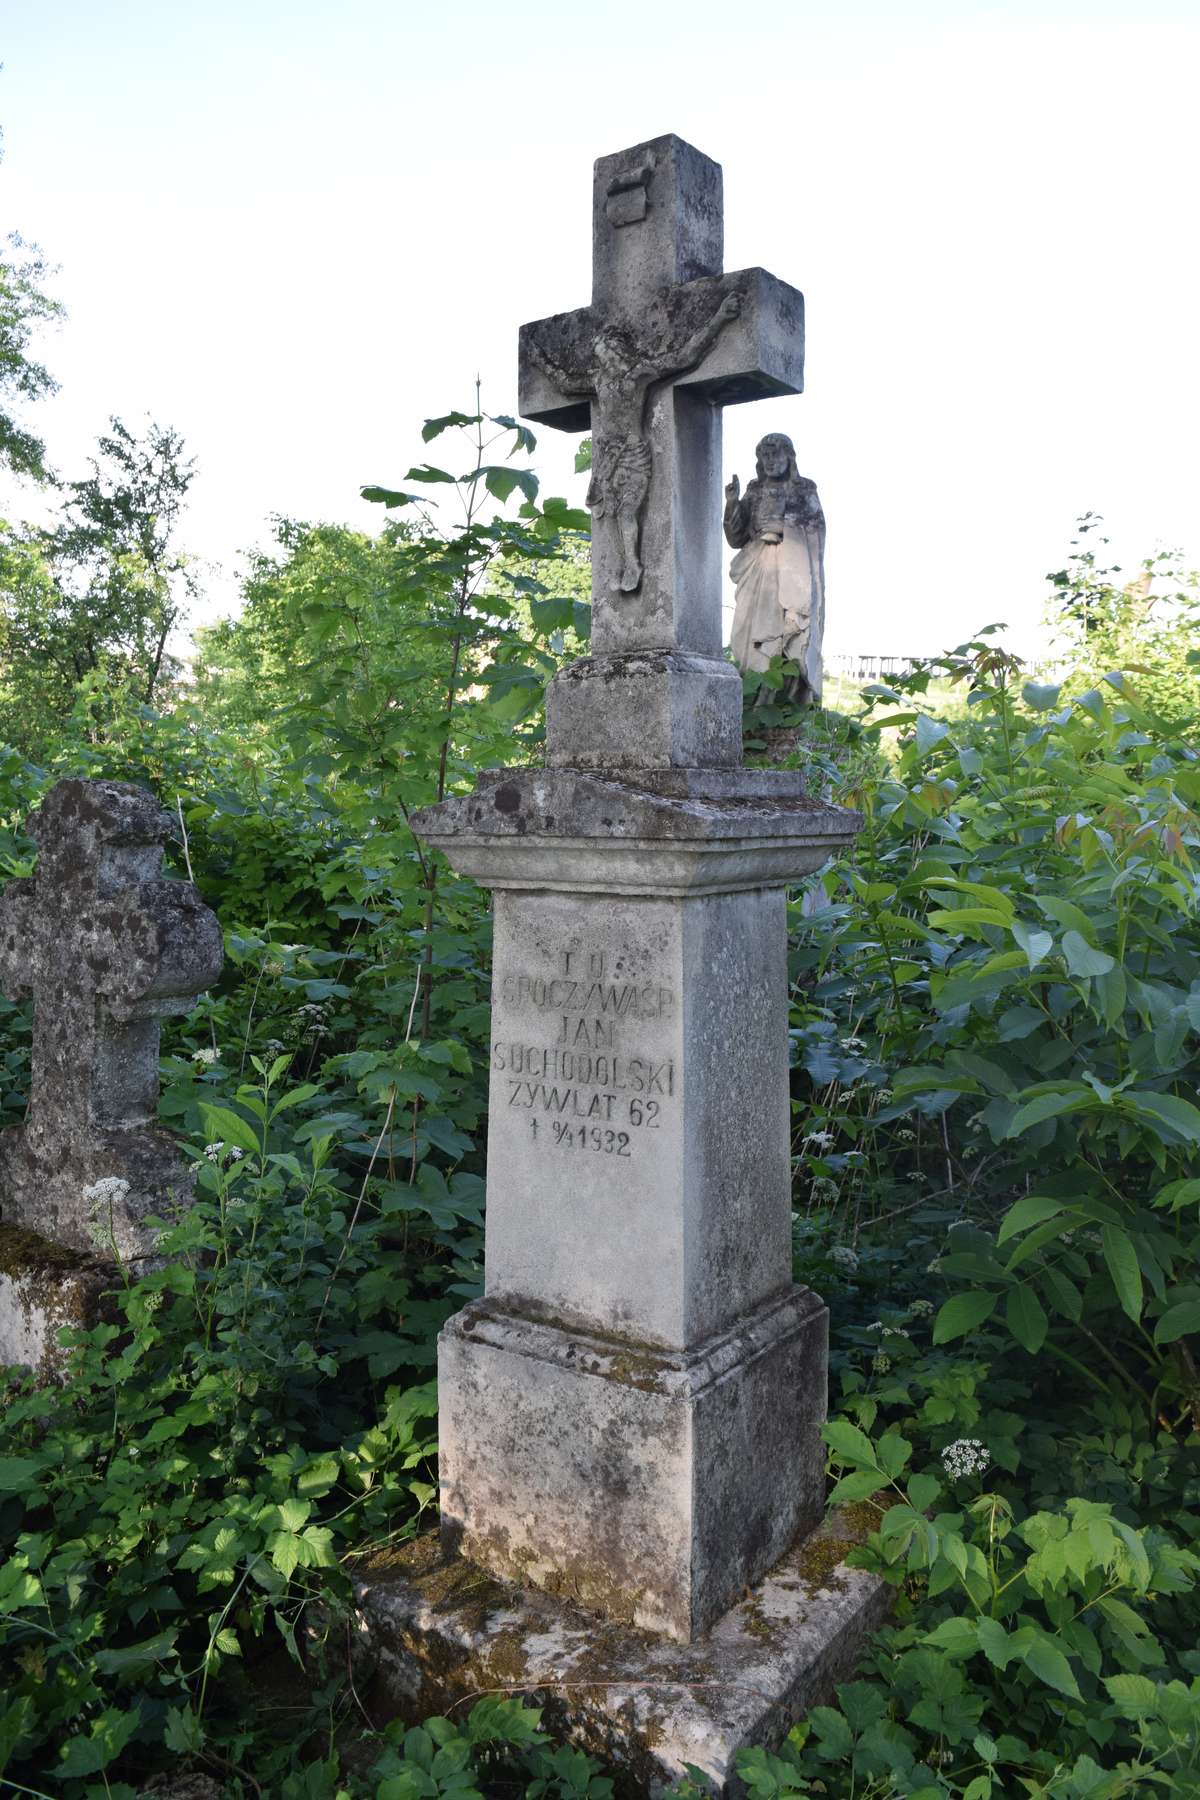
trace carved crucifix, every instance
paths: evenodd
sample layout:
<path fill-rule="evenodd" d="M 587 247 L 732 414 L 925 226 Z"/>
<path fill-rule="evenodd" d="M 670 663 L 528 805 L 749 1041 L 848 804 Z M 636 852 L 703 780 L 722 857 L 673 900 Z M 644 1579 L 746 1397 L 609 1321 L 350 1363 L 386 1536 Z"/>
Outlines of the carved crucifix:
<path fill-rule="evenodd" d="M 722 175 L 718 165 L 672 134 L 601 159 L 595 165 L 593 203 L 593 296 L 591 306 L 528 324 L 521 329 L 519 385 L 521 414 L 562 430 L 593 432 L 593 473 L 588 502 L 593 511 L 593 652 L 657 648 L 721 655 L 721 406 L 801 390 L 803 383 L 803 297 L 759 268 L 723 275 Z"/>
<path fill-rule="evenodd" d="M 160 1018 L 188 1010 L 222 970 L 223 948 L 219 923 L 191 884 L 161 876 L 163 845 L 173 834 L 173 821 L 147 792 L 126 782 L 66 780 L 50 791 L 26 826 L 40 848 L 36 874 L 11 881 L 0 898 L 0 991 L 13 1000 L 33 996 L 34 1013 L 31 1091 L 25 1123 L 0 1133 L 0 1214 L 4 1223 L 25 1226 L 58 1243 L 82 1250 L 115 1249 L 125 1258 L 149 1254 L 154 1235 L 142 1222 L 147 1212 L 165 1215 L 190 1199 L 190 1179 L 172 1138 L 154 1126 L 158 1103 Z"/>

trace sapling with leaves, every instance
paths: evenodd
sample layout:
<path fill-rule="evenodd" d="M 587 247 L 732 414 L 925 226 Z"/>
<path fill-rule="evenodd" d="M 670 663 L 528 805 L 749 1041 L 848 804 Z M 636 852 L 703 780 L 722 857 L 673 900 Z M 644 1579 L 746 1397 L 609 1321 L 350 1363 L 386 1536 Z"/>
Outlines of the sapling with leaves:
<path fill-rule="evenodd" d="M 531 469 L 512 465 L 512 458 L 535 449 L 534 433 L 509 416 L 484 414 L 480 409 L 471 414 L 454 412 L 426 422 L 421 437 L 428 444 L 452 429 L 467 437 L 471 465 L 460 475 L 426 462 L 410 468 L 405 481 L 419 484 L 420 491 L 367 487 L 363 497 L 393 508 L 414 508 L 420 523 L 408 538 L 413 580 L 430 599 L 430 615 L 423 630 L 443 647 L 443 704 L 428 747 L 435 755 L 431 789 L 420 796 L 422 803 L 442 801 L 454 781 L 473 777 L 476 761 L 465 767 L 455 756 L 464 735 L 459 717 L 466 688 L 480 686 L 497 735 L 495 747 L 538 705 L 546 682 L 557 668 L 557 659 L 541 640 L 560 630 L 565 617 L 579 630 L 582 610 L 573 596 L 556 600 L 529 569 L 561 558 L 565 535 L 588 531 L 588 516 L 553 498 L 538 506 L 538 479 Z M 436 967 L 435 919 L 442 868 L 440 858 L 414 837 L 412 841 L 424 891 L 423 954 L 417 966 L 409 1033 L 424 1041 L 431 1035 Z M 459 517 L 448 527 L 438 523 L 436 498 L 423 490 L 453 488 Z M 520 629 L 518 602 L 531 599 L 532 632 Z M 523 497 L 517 518 L 505 517 L 501 509 L 518 493 Z M 509 461 L 488 461 L 497 444 L 510 440 Z M 422 1102 L 418 1094 L 411 1101 L 414 1138 Z M 406 821 L 412 808 L 403 796 L 400 802 Z"/>

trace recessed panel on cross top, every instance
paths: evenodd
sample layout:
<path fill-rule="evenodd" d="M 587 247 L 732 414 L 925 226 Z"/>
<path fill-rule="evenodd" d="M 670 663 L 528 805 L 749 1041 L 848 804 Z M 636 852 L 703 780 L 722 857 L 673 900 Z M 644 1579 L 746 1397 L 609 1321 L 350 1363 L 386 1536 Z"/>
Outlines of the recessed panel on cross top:
<path fill-rule="evenodd" d="M 519 403 L 522 415 L 563 430 L 593 433 L 593 465 L 588 500 L 593 516 L 593 653 L 674 649 L 716 659 L 721 653 L 721 406 L 763 397 L 801 392 L 803 384 L 803 295 L 759 268 L 724 274 L 721 167 L 672 134 L 597 160 L 593 188 L 593 293 L 591 305 L 528 324 L 520 332 Z"/>

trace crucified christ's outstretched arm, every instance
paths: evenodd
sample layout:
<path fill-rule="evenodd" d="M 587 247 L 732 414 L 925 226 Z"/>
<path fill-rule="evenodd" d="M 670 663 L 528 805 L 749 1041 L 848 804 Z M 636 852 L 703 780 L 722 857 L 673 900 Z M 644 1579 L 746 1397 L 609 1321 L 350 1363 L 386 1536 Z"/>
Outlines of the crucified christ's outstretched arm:
<path fill-rule="evenodd" d="M 572 374 L 548 355 L 531 335 L 528 339 L 528 347 L 531 358 L 561 393 L 572 395 L 590 395 L 595 391 L 587 375 Z"/>
<path fill-rule="evenodd" d="M 689 370 L 700 362 L 719 336 L 725 325 L 738 316 L 741 310 L 741 297 L 735 292 L 725 296 L 708 322 L 698 330 L 677 350 L 645 364 L 640 372 L 655 381 L 672 378 Z"/>

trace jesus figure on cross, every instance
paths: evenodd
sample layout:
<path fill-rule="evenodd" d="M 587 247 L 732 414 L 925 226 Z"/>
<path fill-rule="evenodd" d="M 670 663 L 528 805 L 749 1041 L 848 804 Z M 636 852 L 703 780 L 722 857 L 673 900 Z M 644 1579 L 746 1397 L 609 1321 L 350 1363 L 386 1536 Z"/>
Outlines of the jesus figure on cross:
<path fill-rule="evenodd" d="M 614 517 L 620 538 L 622 565 L 620 575 L 612 584 L 613 592 L 632 594 L 641 586 L 640 516 L 649 491 L 653 454 L 644 428 L 650 389 L 695 367 L 707 353 L 726 324 L 738 316 L 742 304 L 737 292 L 725 295 L 710 320 L 675 350 L 644 351 L 622 325 L 604 323 L 594 337 L 590 362 L 583 370 L 568 370 L 551 359 L 532 338 L 529 347 L 533 359 L 563 395 L 587 396 L 592 402 L 594 438 L 593 469 L 586 502 L 596 518 Z"/>

